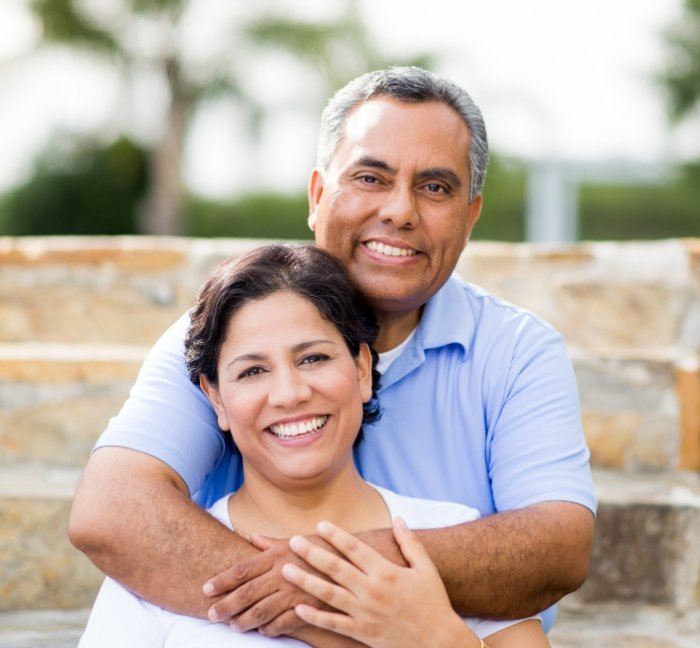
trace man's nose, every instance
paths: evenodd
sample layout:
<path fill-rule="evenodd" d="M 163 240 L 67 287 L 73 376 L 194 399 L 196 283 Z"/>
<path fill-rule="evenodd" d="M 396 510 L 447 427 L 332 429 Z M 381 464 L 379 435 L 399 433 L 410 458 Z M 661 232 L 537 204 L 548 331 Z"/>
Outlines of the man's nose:
<path fill-rule="evenodd" d="M 312 390 L 298 370 L 293 369 L 278 370 L 275 374 L 271 390 L 268 396 L 268 401 L 271 406 L 290 409 L 299 404 L 307 401 L 311 398 Z"/>
<path fill-rule="evenodd" d="M 412 187 L 402 185 L 397 183 L 387 195 L 387 199 L 380 209 L 380 216 L 383 221 L 392 223 L 396 229 L 409 228 L 414 228 L 419 224 L 420 220 L 416 198 Z"/>

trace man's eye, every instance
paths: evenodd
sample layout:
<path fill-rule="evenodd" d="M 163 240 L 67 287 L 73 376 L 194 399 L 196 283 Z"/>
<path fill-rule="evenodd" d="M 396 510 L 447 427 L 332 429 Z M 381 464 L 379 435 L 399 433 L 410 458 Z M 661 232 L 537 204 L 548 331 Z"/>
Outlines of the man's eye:
<path fill-rule="evenodd" d="M 428 183 L 425 187 L 429 192 L 434 193 L 449 193 L 446 187 L 440 184 L 436 183 Z"/>
<path fill-rule="evenodd" d="M 315 364 L 329 359 L 329 355 L 318 353 L 310 354 L 306 356 L 301 360 L 300 364 Z"/>
<path fill-rule="evenodd" d="M 236 377 L 240 380 L 241 379 L 250 378 L 258 375 L 264 372 L 263 368 L 259 366 L 254 366 L 245 369 Z"/>
<path fill-rule="evenodd" d="M 376 184 L 378 183 L 378 179 L 376 177 L 369 175 L 362 175 L 357 177 L 358 180 L 365 184 Z"/>

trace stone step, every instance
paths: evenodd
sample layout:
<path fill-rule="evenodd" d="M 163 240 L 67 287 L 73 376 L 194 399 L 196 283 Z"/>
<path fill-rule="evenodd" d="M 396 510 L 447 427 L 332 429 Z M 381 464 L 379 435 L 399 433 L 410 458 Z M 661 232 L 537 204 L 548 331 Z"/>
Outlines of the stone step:
<path fill-rule="evenodd" d="M 236 254 L 260 243 L 242 240 L 217 241 L 146 237 L 80 237 L 18 238 L 0 237 L 0 341 L 83 342 L 151 345 L 167 327 L 191 306 L 196 291 L 215 263 L 231 254 Z"/>
<path fill-rule="evenodd" d="M 681 469 L 700 470 L 700 362 L 697 353 L 679 347 L 651 348 L 597 348 L 569 347 L 579 387 L 583 425 L 591 454 L 592 466 L 631 472 L 662 471 Z"/>
<path fill-rule="evenodd" d="M 67 525 L 71 501 L 80 471 L 37 464 L 5 467 L 0 472 L 0 608 L 5 610 L 71 608 L 90 607 L 103 577 L 87 558 L 73 548 L 67 537 Z"/>
<path fill-rule="evenodd" d="M 700 645 L 700 610 L 696 609 L 682 614 L 655 606 L 612 603 L 593 605 L 572 604 L 571 597 L 566 597 L 560 604 L 556 622 L 549 636 L 552 648 L 695 648 Z"/>
<path fill-rule="evenodd" d="M 585 584 L 572 598 L 575 602 L 586 603 L 622 602 L 655 605 L 682 612 L 697 609 L 700 605 L 700 474 L 693 472 L 639 476 L 624 475 L 613 471 L 594 471 L 594 479 L 599 499 L 599 507 L 589 576 Z"/>
<path fill-rule="evenodd" d="M 103 342 L 149 344 L 174 320 L 189 307 L 196 290 L 217 261 L 263 243 L 258 240 L 137 237 L 0 237 L 0 341 Z M 581 346 L 642 347 L 681 345 L 691 349 L 700 347 L 700 239 L 666 241 L 563 244 L 519 244 L 471 242 L 455 268 L 461 276 L 506 300 L 532 310 L 561 330 L 569 344 Z"/>
<path fill-rule="evenodd" d="M 75 648 L 77 645 L 88 618 L 89 609 L 79 609 L 77 610 L 36 610 L 0 611 L 0 648 Z"/>
<path fill-rule="evenodd" d="M 18 462 L 46 462 L 67 466 L 82 467 L 95 440 L 124 402 L 148 348 L 107 344 L 0 343 L 0 466 Z M 595 467 L 631 472 L 700 469 L 700 365 L 696 355 L 688 355 L 678 349 L 595 349 L 571 348 L 571 353 L 580 387 L 583 423 Z"/>
<path fill-rule="evenodd" d="M 12 463 L 35 462 L 78 467 L 84 464 L 97 437 L 112 416 L 116 414 L 126 398 L 146 352 L 147 348 L 107 345 L 27 344 L 0 344 L 0 468 Z"/>
<path fill-rule="evenodd" d="M 684 612 L 700 607 L 700 475 L 689 473 L 643 477 L 596 471 L 594 475 L 600 503 L 590 575 L 584 587 L 570 598 L 575 605 L 622 603 L 652 605 L 676 612 Z M 103 578 L 97 569 L 69 543 L 66 533 L 70 502 L 79 474 L 78 470 L 36 464 L 5 467 L 0 473 L 0 609 L 29 609 L 76 608 L 90 605 Z"/>

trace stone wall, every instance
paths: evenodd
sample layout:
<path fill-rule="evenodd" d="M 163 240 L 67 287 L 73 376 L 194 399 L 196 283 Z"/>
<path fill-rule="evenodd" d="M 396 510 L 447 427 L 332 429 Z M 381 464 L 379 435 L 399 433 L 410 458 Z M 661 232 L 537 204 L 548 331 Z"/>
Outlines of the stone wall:
<path fill-rule="evenodd" d="M 700 514 L 700 239 L 635 243 L 586 243 L 573 245 L 470 243 L 457 268 L 462 277 L 547 319 L 564 334 L 575 367 L 581 395 L 583 422 L 602 494 L 593 577 L 580 596 L 595 601 L 610 596 L 684 608 L 700 601 L 697 537 Z M 88 604 L 100 576 L 65 541 L 65 516 L 76 477 L 97 435 L 120 407 L 146 353 L 162 331 L 188 308 L 198 287 L 216 262 L 257 245 L 259 241 L 138 238 L 0 238 L 0 472 L 0 608 L 43 607 L 74 607 Z M 642 575 L 639 568 L 653 559 L 667 579 Z M 652 484 L 667 497 L 655 497 L 638 484 Z M 631 556 L 626 550 L 632 537 L 642 544 Z M 71 573 L 80 577 L 61 587 L 62 578 Z"/>

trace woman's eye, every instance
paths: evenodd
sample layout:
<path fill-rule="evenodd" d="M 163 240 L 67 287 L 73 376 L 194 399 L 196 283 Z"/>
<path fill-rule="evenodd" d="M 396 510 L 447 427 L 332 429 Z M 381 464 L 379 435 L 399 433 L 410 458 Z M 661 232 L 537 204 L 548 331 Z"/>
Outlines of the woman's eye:
<path fill-rule="evenodd" d="M 253 366 L 245 369 L 238 375 L 238 380 L 256 376 L 260 374 L 264 371 L 262 367 L 257 366 Z"/>
<path fill-rule="evenodd" d="M 300 364 L 315 364 L 329 359 L 329 355 L 323 354 L 318 353 L 316 354 L 311 354 L 306 356 L 302 359 Z"/>

